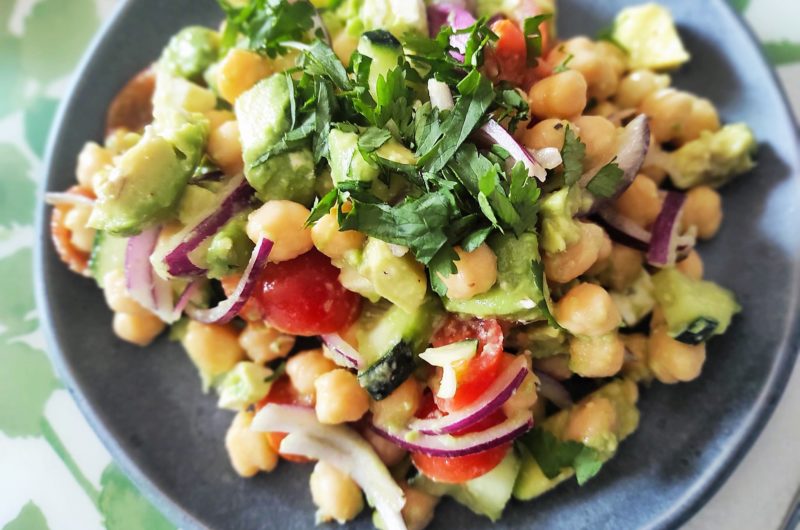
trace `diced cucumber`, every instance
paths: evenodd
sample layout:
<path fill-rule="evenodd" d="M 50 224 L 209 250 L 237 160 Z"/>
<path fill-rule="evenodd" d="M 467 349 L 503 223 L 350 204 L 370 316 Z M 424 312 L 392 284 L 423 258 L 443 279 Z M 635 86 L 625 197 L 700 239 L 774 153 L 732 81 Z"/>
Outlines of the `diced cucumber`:
<path fill-rule="evenodd" d="M 392 349 L 365 370 L 358 375 L 359 382 L 375 401 L 385 399 L 413 373 L 415 368 L 414 356 L 408 343 L 401 341 L 394 345 Z"/>
<path fill-rule="evenodd" d="M 364 33 L 359 41 L 358 48 L 358 52 L 365 56 L 369 56 L 372 61 L 369 74 L 368 83 L 370 92 L 374 98 L 377 98 L 377 82 L 379 77 L 385 77 L 387 73 L 398 66 L 398 62 L 403 53 L 401 42 L 390 33 L 384 30 L 372 30 Z"/>
<path fill-rule="evenodd" d="M 128 238 L 118 237 L 114 236 L 102 231 L 97 231 L 94 241 L 89 263 L 89 266 L 92 276 L 96 281 L 99 287 L 104 288 L 103 279 L 107 273 L 116 270 L 123 270 L 125 262 L 125 255 L 127 247 Z"/>
<path fill-rule="evenodd" d="M 734 314 L 740 311 L 740 307 L 736 301 L 734 294 L 712 282 L 700 280 L 693 280 L 674 268 L 668 268 L 662 270 L 653 276 L 654 295 L 658 304 L 663 311 L 668 327 L 669 335 L 679 341 L 689 344 L 698 344 L 707 340 L 712 336 L 723 334 L 727 329 Z"/>
<path fill-rule="evenodd" d="M 437 482 L 421 474 L 409 481 L 414 486 L 430 494 L 439 496 L 446 495 L 451 497 L 477 514 L 485 516 L 494 521 L 499 520 L 511 496 L 520 468 L 520 460 L 512 448 L 498 466 L 484 475 L 461 484 L 449 484 Z"/>

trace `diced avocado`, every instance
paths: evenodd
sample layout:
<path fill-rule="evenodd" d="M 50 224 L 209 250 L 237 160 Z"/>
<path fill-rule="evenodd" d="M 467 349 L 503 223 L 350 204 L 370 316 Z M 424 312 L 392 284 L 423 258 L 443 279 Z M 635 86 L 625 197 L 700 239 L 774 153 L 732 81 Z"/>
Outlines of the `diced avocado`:
<path fill-rule="evenodd" d="M 552 327 L 548 322 L 544 321 L 530 324 L 512 331 L 511 334 L 506 337 L 506 341 L 518 349 L 530 351 L 533 358 L 538 359 L 550 357 L 569 352 L 568 338 L 565 332 L 559 329 Z"/>
<path fill-rule="evenodd" d="M 579 190 L 565 187 L 545 197 L 540 206 L 542 247 L 545 252 L 551 254 L 562 252 L 570 245 L 578 241 L 581 236 L 581 229 L 575 217 L 580 207 L 580 195 Z"/>
<path fill-rule="evenodd" d="M 192 223 L 200 215 L 205 215 L 219 203 L 219 196 L 211 190 L 202 186 L 193 184 L 189 184 L 184 191 L 177 206 L 177 220 L 181 223 L 185 225 Z"/>
<path fill-rule="evenodd" d="M 427 346 L 434 329 L 442 315 L 441 305 L 436 297 L 428 296 L 423 303 L 412 313 L 408 313 L 399 307 L 384 301 L 375 304 L 371 303 L 365 304 L 360 317 L 355 324 L 355 333 L 358 344 L 358 350 L 369 366 L 389 352 L 398 343 L 402 341 L 408 344 L 415 355 L 422 352 Z"/>
<path fill-rule="evenodd" d="M 158 135 L 150 127 L 139 142 L 118 158 L 113 168 L 96 187 L 97 200 L 89 221 L 89 226 L 119 236 L 131 236 L 169 216 L 185 188 L 202 152 L 208 132 L 208 121 L 203 119 L 196 122 L 186 122 L 177 129 L 167 131 L 172 141 Z"/>
<path fill-rule="evenodd" d="M 371 58 L 371 62 L 368 80 L 368 84 L 370 92 L 374 98 L 377 98 L 377 82 L 379 77 L 385 77 L 388 72 L 396 68 L 403 54 L 402 46 L 398 39 L 386 30 L 380 29 L 366 32 L 362 35 L 359 41 L 357 51 L 363 55 Z"/>
<path fill-rule="evenodd" d="M 221 278 L 243 270 L 249 261 L 254 245 L 247 235 L 246 226 L 248 212 L 242 212 L 233 218 L 227 223 L 211 239 L 206 256 L 206 264 L 208 268 L 208 277 L 213 278 Z"/>
<path fill-rule="evenodd" d="M 267 378 L 272 374 L 272 370 L 249 361 L 240 361 L 223 378 L 217 389 L 219 396 L 218 407 L 233 410 L 242 410 L 264 398 L 271 388 L 271 382 L 267 382 Z"/>
<path fill-rule="evenodd" d="M 157 73 L 156 87 L 153 97 L 153 114 L 155 122 L 165 129 L 175 124 L 177 119 L 185 123 L 188 119 L 182 114 L 187 113 L 205 113 L 216 108 L 217 99 L 215 94 L 210 90 L 185 79 L 171 75 L 163 70 Z"/>
<path fill-rule="evenodd" d="M 757 143 L 752 131 L 745 123 L 727 125 L 717 132 L 704 131 L 698 139 L 687 143 L 677 150 L 668 155 L 669 164 L 666 168 L 674 185 L 682 190 L 703 184 L 715 187 L 720 187 L 732 178 L 748 171 L 754 167 L 753 156 L 757 149 Z"/>
<path fill-rule="evenodd" d="M 638 388 L 634 382 L 624 379 L 615 379 L 593 392 L 590 396 L 596 396 L 603 397 L 609 400 L 615 408 L 616 414 L 615 435 L 619 441 L 622 441 L 635 431 L 639 425 L 640 413 L 636 405 L 638 400 Z"/>
<path fill-rule="evenodd" d="M 427 13 L 425 3 L 421 0 L 362 0 L 358 9 L 358 19 L 362 26 L 361 31 L 379 29 L 383 29 L 399 37 L 409 32 L 413 32 L 423 35 L 428 35 Z"/>
<path fill-rule="evenodd" d="M 643 69 L 659 70 L 675 68 L 688 61 L 690 57 L 681 40 L 670 12 L 666 7 L 655 3 L 649 3 L 625 8 L 617 16 L 613 25 L 612 38 L 627 50 L 630 69 Z"/>
<path fill-rule="evenodd" d="M 532 269 L 532 261 L 539 260 L 537 237 L 530 233 L 526 233 L 517 238 L 510 234 L 496 234 L 490 237 L 488 244 L 497 256 L 497 281 L 490 290 L 466 300 L 452 300 L 445 297 L 444 302 L 446 309 L 451 312 L 472 315 L 483 318 L 498 317 L 511 320 L 528 321 L 543 319 L 543 315 L 538 305 L 543 302 L 543 295 L 536 285 Z"/>
<path fill-rule="evenodd" d="M 511 496 L 521 465 L 519 458 L 512 449 L 500 463 L 492 470 L 481 476 L 461 484 L 450 484 L 437 482 L 421 474 L 409 481 L 412 485 L 432 495 L 442 496 L 446 495 L 451 497 L 477 514 L 485 516 L 493 522 L 499 520 Z"/>
<path fill-rule="evenodd" d="M 345 258 L 338 260 L 332 260 L 333 264 L 340 269 L 339 282 L 347 289 L 357 293 L 374 303 L 378 302 L 381 299 L 381 295 L 377 293 L 371 281 L 358 271 L 362 258 L 362 254 L 361 250 L 351 250 L 345 254 Z"/>
<path fill-rule="evenodd" d="M 417 262 L 409 252 L 400 257 L 394 255 L 390 246 L 383 241 L 373 238 L 369 238 L 363 250 L 362 259 L 359 269 L 359 273 L 369 280 L 377 293 L 408 313 L 413 313 L 425 301 L 427 290 L 427 280 L 424 266 Z"/>
<path fill-rule="evenodd" d="M 345 181 L 371 182 L 371 191 L 378 198 L 385 201 L 390 201 L 396 197 L 402 189 L 404 179 L 391 176 L 388 185 L 379 178 L 380 170 L 365 160 L 358 149 L 358 133 L 332 129 L 328 137 L 330 154 L 331 177 L 335 186 Z M 376 155 L 391 161 L 404 164 L 416 164 L 416 159 L 411 151 L 395 140 L 390 139 L 376 151 Z"/>
<path fill-rule="evenodd" d="M 642 319 L 652 311 L 655 304 L 655 299 L 653 295 L 654 288 L 651 277 L 644 269 L 638 277 L 624 292 L 612 291 L 610 293 L 611 297 L 620 313 L 624 326 L 632 327 L 639 323 Z"/>
<path fill-rule="evenodd" d="M 674 268 L 666 268 L 653 275 L 654 295 L 658 304 L 662 309 L 667 323 L 669 335 L 678 340 L 692 345 L 708 340 L 711 336 L 723 334 L 727 329 L 733 316 L 741 309 L 732 292 L 710 281 L 696 280 L 690 278 Z"/>
<path fill-rule="evenodd" d="M 571 469 L 564 469 L 558 476 L 549 479 L 544 473 L 536 460 L 527 448 L 522 444 L 517 444 L 517 448 L 521 456 L 520 466 L 520 470 L 514 485 L 513 494 L 514 498 L 524 501 L 533 499 L 554 488 L 562 482 L 570 478 L 575 472 Z"/>
<path fill-rule="evenodd" d="M 218 58 L 219 44 L 219 37 L 218 33 L 208 28 L 197 26 L 190 26 L 182 30 L 173 36 L 163 51 L 158 65 L 165 69 L 173 75 L 189 79 L 196 79 Z"/>
<path fill-rule="evenodd" d="M 124 270 L 128 239 L 114 236 L 102 231 L 97 231 L 95 237 L 89 262 L 89 268 L 93 277 L 96 281 L 99 287 L 104 288 L 103 279 L 109 272 L 117 270 Z"/>
<path fill-rule="evenodd" d="M 315 174 L 313 156 L 309 148 L 303 148 L 271 157 L 260 165 L 257 161 L 279 142 L 290 127 L 290 95 L 286 77 L 282 74 L 275 74 L 258 83 L 236 100 L 235 109 L 239 126 L 245 166 L 245 176 L 250 184 L 255 188 L 258 198 L 264 201 L 276 199 L 284 199 L 309 205 L 314 201 Z"/>

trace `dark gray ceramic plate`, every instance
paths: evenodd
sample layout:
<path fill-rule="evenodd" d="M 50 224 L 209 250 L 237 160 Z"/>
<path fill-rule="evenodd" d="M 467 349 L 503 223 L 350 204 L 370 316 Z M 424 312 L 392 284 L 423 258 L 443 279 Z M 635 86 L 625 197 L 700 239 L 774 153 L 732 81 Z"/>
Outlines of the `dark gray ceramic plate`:
<path fill-rule="evenodd" d="M 712 342 L 702 378 L 678 387 L 659 385 L 643 392 L 641 426 L 599 476 L 581 489 L 570 483 L 530 504 L 513 503 L 496 528 L 675 528 L 707 500 L 730 473 L 760 432 L 786 383 L 797 351 L 798 254 L 800 235 L 798 136 L 781 90 L 748 31 L 722 0 L 679 0 L 669 1 L 694 60 L 674 78 L 677 85 L 713 99 L 726 121 L 746 120 L 754 129 L 761 142 L 758 170 L 725 188 L 725 223 L 719 237 L 702 249 L 709 276 L 734 289 L 745 309 L 726 336 Z M 113 455 L 153 501 L 183 528 L 247 529 L 260 528 L 300 529 L 313 527 L 313 510 L 307 484 L 307 468 L 282 464 L 274 474 L 245 481 L 233 475 L 222 442 L 231 414 L 216 409 L 213 397 L 202 394 L 196 372 L 178 346 L 163 340 L 144 350 L 117 341 L 111 330 L 111 316 L 96 285 L 69 273 L 52 251 L 44 221 L 47 209 L 40 207 L 37 271 L 38 296 L 53 354 L 65 382 Z M 92 48 L 55 129 L 47 169 L 46 190 L 62 190 L 73 182 L 76 156 L 85 140 L 100 140 L 105 107 L 125 80 L 155 58 L 171 34 L 192 23 L 216 24 L 220 16 L 213 0 L 128 0 Z M 592 34 L 606 25 L 627 1 L 561 0 L 561 35 Z M 440 507 L 435 528 L 482 528 L 488 522 L 449 502 Z M 369 528 L 369 521 L 363 516 L 352 528 Z"/>

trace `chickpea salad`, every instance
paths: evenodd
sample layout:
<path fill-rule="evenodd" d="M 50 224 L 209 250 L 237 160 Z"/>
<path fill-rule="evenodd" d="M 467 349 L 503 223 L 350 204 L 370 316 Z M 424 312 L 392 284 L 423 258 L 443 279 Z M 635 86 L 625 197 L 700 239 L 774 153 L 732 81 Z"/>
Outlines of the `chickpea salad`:
<path fill-rule="evenodd" d="M 169 327 L 169 339 L 181 342 L 200 375 L 203 391 L 216 391 L 219 407 L 235 412 L 224 442 L 234 471 L 243 477 L 272 471 L 281 461 L 316 463 L 309 483 L 318 523 L 350 521 L 368 509 L 377 529 L 421 529 L 430 523 L 440 498 L 447 496 L 495 522 L 511 500 L 528 501 L 573 478 L 581 485 L 596 475 L 639 424 L 638 387 L 690 381 L 700 376 L 709 340 L 725 332 L 740 309 L 732 292 L 703 278 L 703 261 L 694 246 L 718 233 L 723 215 L 718 188 L 754 166 L 756 140 L 746 124 L 722 124 L 712 101 L 671 86 L 670 72 L 690 60 L 668 9 L 652 3 L 627 8 L 596 38 L 556 36 L 553 0 L 478 0 L 472 5 L 391 0 L 219 0 L 226 16 L 219 28 L 187 27 L 171 38 L 157 62 L 131 79 L 109 106 L 104 143 L 87 142 L 77 161 L 77 184 L 62 193 L 50 193 L 52 240 L 66 266 L 98 283 L 113 314 L 113 331 L 122 340 L 146 347 Z"/>

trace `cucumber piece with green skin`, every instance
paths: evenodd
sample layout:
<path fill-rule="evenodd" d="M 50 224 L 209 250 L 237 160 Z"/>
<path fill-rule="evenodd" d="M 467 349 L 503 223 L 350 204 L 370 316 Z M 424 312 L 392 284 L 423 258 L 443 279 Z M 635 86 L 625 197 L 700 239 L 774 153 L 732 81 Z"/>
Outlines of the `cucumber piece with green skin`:
<path fill-rule="evenodd" d="M 89 270 L 100 288 L 104 287 L 103 278 L 111 271 L 124 269 L 128 238 L 121 237 L 117 237 L 102 231 L 97 231 L 94 240 L 89 262 Z"/>
<path fill-rule="evenodd" d="M 497 466 L 486 474 L 461 484 L 449 484 L 437 482 L 421 474 L 408 481 L 411 485 L 433 495 L 439 496 L 448 495 L 477 514 L 485 516 L 494 522 L 500 519 L 507 504 L 511 497 L 521 465 L 519 458 L 512 449 Z"/>
<path fill-rule="evenodd" d="M 723 334 L 727 329 L 734 314 L 741 310 L 732 292 L 719 286 L 712 282 L 700 280 L 693 280 L 674 268 L 668 268 L 662 270 L 653 276 L 654 296 L 664 315 L 668 328 L 669 335 L 677 340 L 689 344 L 698 344 L 707 340 L 713 336 Z"/>
<path fill-rule="evenodd" d="M 403 54 L 402 44 L 392 34 L 384 30 L 372 30 L 364 33 L 360 38 L 357 50 L 361 54 L 370 58 L 371 62 L 368 80 L 369 90 L 373 98 L 377 98 L 377 86 L 378 78 L 382 76 L 385 77 L 389 72 L 397 67 L 399 61 Z"/>
<path fill-rule="evenodd" d="M 416 366 L 413 353 L 408 343 L 400 341 L 390 351 L 358 375 L 358 381 L 374 400 L 378 401 L 386 398 L 414 372 Z"/>

